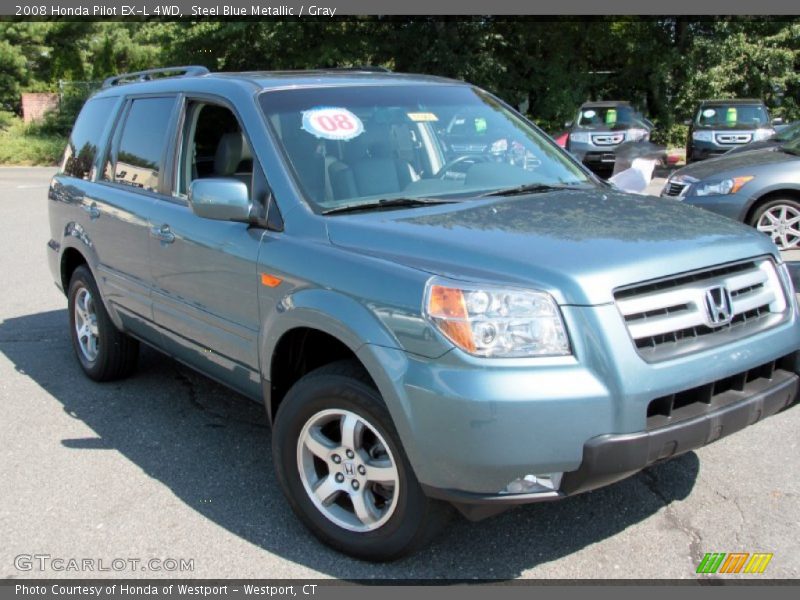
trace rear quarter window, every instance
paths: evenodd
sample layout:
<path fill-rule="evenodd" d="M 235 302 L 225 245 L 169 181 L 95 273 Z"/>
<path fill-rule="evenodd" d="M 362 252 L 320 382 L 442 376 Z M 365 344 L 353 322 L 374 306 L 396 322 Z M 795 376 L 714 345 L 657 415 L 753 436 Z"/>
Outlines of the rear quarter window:
<path fill-rule="evenodd" d="M 87 101 L 80 113 L 73 128 L 61 165 L 61 173 L 73 177 L 84 179 L 89 179 L 99 147 L 102 142 L 101 138 L 116 103 L 117 98 L 109 97 L 110 98 L 91 99 Z"/>
<path fill-rule="evenodd" d="M 176 97 L 153 97 L 133 99 L 124 124 L 116 156 L 112 157 L 113 165 L 109 162 L 105 167 L 102 179 L 152 192 L 157 191 L 160 172 L 163 168 L 164 154 L 169 136 L 171 117 Z"/>

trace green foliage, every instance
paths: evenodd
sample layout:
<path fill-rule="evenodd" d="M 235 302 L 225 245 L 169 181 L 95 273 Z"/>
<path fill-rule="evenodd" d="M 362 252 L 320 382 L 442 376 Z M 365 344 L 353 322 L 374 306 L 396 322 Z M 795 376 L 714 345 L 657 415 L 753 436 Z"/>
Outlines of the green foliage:
<path fill-rule="evenodd" d="M 58 163 L 66 145 L 66 138 L 62 136 L 47 134 L 33 130 L 25 126 L 20 118 L 6 112 L 0 112 L 0 164 L 27 165 L 52 165 Z"/>
<path fill-rule="evenodd" d="M 664 145 L 670 148 L 681 148 L 685 147 L 688 133 L 688 126 L 681 123 L 663 124 L 656 122 L 656 128 L 652 136 L 651 141 L 657 144 Z"/>
<path fill-rule="evenodd" d="M 20 86 L 27 81 L 26 63 L 25 58 L 20 51 L 6 40 L 0 38 L 0 110 L 13 110 L 18 106 Z"/>
<path fill-rule="evenodd" d="M 267 70 L 320 68 L 340 66 L 379 65 L 400 71 L 440 75 L 470 81 L 493 92 L 528 115 L 549 132 L 561 131 L 582 101 L 606 99 L 629 100 L 659 126 L 653 139 L 671 146 L 683 146 L 686 130 L 681 124 L 701 98 L 731 96 L 764 98 L 774 116 L 790 121 L 800 118 L 800 20 L 794 18 L 605 17 L 596 19 L 475 17 L 369 17 L 317 20 L 120 22 L 100 21 L 0 22 L 0 110 L 19 111 L 19 94 L 22 90 L 57 91 L 64 97 L 60 111 L 31 129 L 31 135 L 66 135 L 85 97 L 106 77 L 116 73 L 177 64 L 202 64 L 213 70 Z"/>

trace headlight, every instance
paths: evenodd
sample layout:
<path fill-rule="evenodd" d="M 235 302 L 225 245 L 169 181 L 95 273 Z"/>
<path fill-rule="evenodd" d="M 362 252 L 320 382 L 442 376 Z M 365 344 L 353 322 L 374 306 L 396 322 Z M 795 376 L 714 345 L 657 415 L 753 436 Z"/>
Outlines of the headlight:
<path fill-rule="evenodd" d="M 646 140 L 649 134 L 648 129 L 638 128 L 632 128 L 627 131 L 626 136 L 626 141 L 633 141 Z"/>
<path fill-rule="evenodd" d="M 578 143 L 589 143 L 589 134 L 586 132 L 574 132 L 569 134 L 570 141 Z"/>
<path fill-rule="evenodd" d="M 693 140 L 697 141 L 712 142 L 712 131 L 693 131 L 692 136 Z"/>
<path fill-rule="evenodd" d="M 724 195 L 736 193 L 748 182 L 755 178 L 752 176 L 742 176 L 738 177 L 708 182 L 701 182 L 694 185 L 692 190 L 694 196 L 703 196 Z"/>
<path fill-rule="evenodd" d="M 427 283 L 423 308 L 425 316 L 451 341 L 463 350 L 473 355 L 485 357 L 521 357 L 570 355 L 570 347 L 559 309 L 550 295 L 543 292 L 482 286 L 452 282 L 438 278 L 433 278 Z"/>
<path fill-rule="evenodd" d="M 759 141 L 764 140 L 769 138 L 775 133 L 774 130 L 766 128 L 760 128 L 756 129 L 753 135 L 753 141 Z"/>

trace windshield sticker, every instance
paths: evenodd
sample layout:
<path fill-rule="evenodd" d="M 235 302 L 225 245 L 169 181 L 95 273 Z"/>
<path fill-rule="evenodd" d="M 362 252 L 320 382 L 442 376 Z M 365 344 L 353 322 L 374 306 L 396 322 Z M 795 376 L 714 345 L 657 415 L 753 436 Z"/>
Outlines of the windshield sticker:
<path fill-rule="evenodd" d="M 474 126 L 476 133 L 485 133 L 488 127 L 488 124 L 486 119 L 482 117 L 476 117 L 474 120 Z"/>
<path fill-rule="evenodd" d="M 726 121 L 729 123 L 736 123 L 737 121 L 737 109 L 734 107 L 729 107 L 727 110 L 726 117 Z"/>
<path fill-rule="evenodd" d="M 596 111 L 592 110 L 587 110 L 583 112 L 583 116 L 588 119 L 591 119 L 596 116 Z"/>
<path fill-rule="evenodd" d="M 318 138 L 333 140 L 351 140 L 364 132 L 364 127 L 362 122 L 357 116 L 347 109 L 339 107 L 318 107 L 302 112 L 302 129 Z"/>
<path fill-rule="evenodd" d="M 710 109 L 705 109 L 702 114 L 704 118 L 709 118 L 714 117 L 715 113 L 717 112 L 713 109 L 708 108 Z"/>
<path fill-rule="evenodd" d="M 438 117 L 434 113 L 426 112 L 410 112 L 406 114 L 409 118 L 409 119 L 415 122 L 434 122 L 438 121 Z"/>
<path fill-rule="evenodd" d="M 617 113 L 616 109 L 609 109 L 606 114 L 605 116 L 605 120 L 606 124 L 612 125 L 616 123 L 617 119 Z"/>

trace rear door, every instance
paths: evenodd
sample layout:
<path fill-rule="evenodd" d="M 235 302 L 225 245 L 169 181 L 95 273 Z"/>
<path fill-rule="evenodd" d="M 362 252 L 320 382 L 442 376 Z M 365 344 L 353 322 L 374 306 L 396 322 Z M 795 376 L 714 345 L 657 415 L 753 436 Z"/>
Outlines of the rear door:
<path fill-rule="evenodd" d="M 112 140 L 89 207 L 97 224 L 93 239 L 102 252 L 98 252 L 100 259 L 98 272 L 104 296 L 108 302 L 114 304 L 126 327 L 148 339 L 157 337 L 152 330 L 152 305 L 150 295 L 152 284 L 149 253 L 150 221 L 155 199 L 162 195 L 167 144 L 173 130 L 177 96 L 135 97 L 128 100 Z"/>
<path fill-rule="evenodd" d="M 218 221 L 197 217 L 187 203 L 187 192 L 192 180 L 205 177 L 235 178 L 248 184 L 255 203 L 263 196 L 263 185 L 253 186 L 254 157 L 239 120 L 231 109 L 220 101 L 186 99 L 182 115 L 172 196 L 158 198 L 153 208 L 150 248 L 153 282 L 153 303 L 154 317 L 162 332 L 167 349 L 176 356 L 248 395 L 255 395 L 260 388 L 257 345 L 259 325 L 257 260 L 263 230 L 244 223 Z"/>

